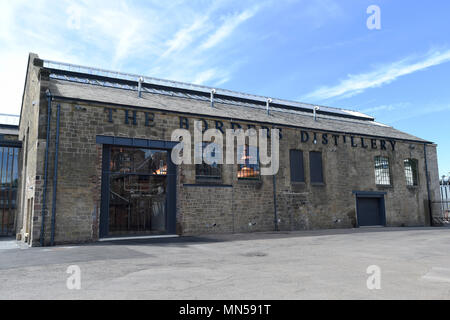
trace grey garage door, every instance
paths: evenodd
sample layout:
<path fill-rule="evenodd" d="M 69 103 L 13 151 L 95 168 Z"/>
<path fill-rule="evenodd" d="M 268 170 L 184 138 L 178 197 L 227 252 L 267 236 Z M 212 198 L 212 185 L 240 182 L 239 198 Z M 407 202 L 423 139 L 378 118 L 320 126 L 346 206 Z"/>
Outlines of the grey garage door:
<path fill-rule="evenodd" d="M 371 226 L 384 225 L 384 214 L 381 209 L 382 209 L 380 203 L 381 198 L 369 198 L 357 197 L 357 206 L 358 222 L 359 226 Z"/>

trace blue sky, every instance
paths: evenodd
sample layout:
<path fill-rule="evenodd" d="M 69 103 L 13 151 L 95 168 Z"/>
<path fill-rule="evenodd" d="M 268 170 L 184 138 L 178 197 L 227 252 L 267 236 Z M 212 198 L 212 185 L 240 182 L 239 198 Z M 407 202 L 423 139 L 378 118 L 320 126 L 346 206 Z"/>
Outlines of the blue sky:
<path fill-rule="evenodd" d="M 450 174 L 450 18 L 450 1 L 362 0 L 212 1 L 93 1 L 0 0 L 0 64 L 2 100 L 1 113 L 19 113 L 28 52 L 38 53 L 42 58 L 201 84 L 268 96 L 357 110 L 373 115 L 379 121 L 438 144 L 440 174 Z M 370 15 L 366 11 L 369 5 L 378 5 L 381 11 L 381 30 L 368 30 L 366 21 Z"/>

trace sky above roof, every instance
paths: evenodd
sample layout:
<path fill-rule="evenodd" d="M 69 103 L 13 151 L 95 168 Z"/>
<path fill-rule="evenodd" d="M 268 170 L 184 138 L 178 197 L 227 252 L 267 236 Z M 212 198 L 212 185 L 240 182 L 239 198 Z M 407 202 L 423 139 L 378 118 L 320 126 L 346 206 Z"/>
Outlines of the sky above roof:
<path fill-rule="evenodd" d="M 374 116 L 376 120 L 438 144 L 439 167 L 441 175 L 450 173 L 450 39 L 449 0 L 427 1 L 339 0 L 235 1 L 94 1 L 0 0 L 0 63 L 2 101 L 0 113 L 17 114 L 20 109 L 28 52 L 36 52 L 41 58 L 115 70 L 263 95 L 360 111 Z M 380 7 L 380 29 L 368 29 L 367 21 L 374 13 L 367 8 L 371 5 Z"/>

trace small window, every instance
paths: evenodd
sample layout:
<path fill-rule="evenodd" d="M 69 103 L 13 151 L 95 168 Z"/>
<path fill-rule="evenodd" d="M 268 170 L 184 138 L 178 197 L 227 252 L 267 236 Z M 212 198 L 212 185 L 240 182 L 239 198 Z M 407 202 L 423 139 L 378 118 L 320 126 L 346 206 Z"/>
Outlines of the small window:
<path fill-rule="evenodd" d="M 323 177 L 322 158 L 322 153 L 320 152 L 310 152 L 309 154 L 310 166 L 310 173 L 311 183 L 323 183 L 324 181 Z"/>
<path fill-rule="evenodd" d="M 390 172 L 389 163 L 389 159 L 386 157 L 378 156 L 376 157 L 375 158 L 375 181 L 377 185 L 391 185 Z"/>
<path fill-rule="evenodd" d="M 418 163 L 416 159 L 405 159 L 404 162 L 405 173 L 406 181 L 406 185 L 409 186 L 417 186 L 418 184 Z"/>
<path fill-rule="evenodd" d="M 304 171 L 303 156 L 303 152 L 300 150 L 290 150 L 290 164 L 291 182 L 305 182 Z"/>
<path fill-rule="evenodd" d="M 198 146 L 202 148 L 202 155 L 205 149 L 209 144 L 212 147 L 211 152 L 207 157 L 209 157 L 210 161 L 207 161 L 212 164 L 207 163 L 203 160 L 201 164 L 196 164 L 196 180 L 221 180 L 222 169 L 220 164 L 218 164 L 211 160 L 217 157 L 215 155 L 220 155 L 218 147 L 213 143 L 207 143 L 205 142 Z"/>
<path fill-rule="evenodd" d="M 246 145 L 239 148 L 238 151 L 238 155 L 244 163 L 242 164 L 238 164 L 238 170 L 237 175 L 239 179 L 260 179 L 260 169 L 259 158 L 258 147 Z"/>

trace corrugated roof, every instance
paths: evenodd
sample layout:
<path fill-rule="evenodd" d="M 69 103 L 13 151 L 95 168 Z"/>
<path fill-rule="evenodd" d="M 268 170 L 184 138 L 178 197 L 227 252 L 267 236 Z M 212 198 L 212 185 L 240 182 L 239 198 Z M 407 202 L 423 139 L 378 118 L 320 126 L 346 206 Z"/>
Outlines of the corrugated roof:
<path fill-rule="evenodd" d="M 143 80 L 142 90 L 145 92 L 175 95 L 182 97 L 188 94 L 191 98 L 198 99 L 208 99 L 212 90 L 214 90 L 216 98 L 219 102 L 233 104 L 265 104 L 268 97 L 228 90 L 187 83 L 125 73 L 65 63 L 46 60 L 42 60 L 43 66 L 51 72 L 51 78 L 76 82 L 137 91 L 139 78 Z M 331 114 L 343 117 L 358 118 L 365 120 L 374 120 L 374 118 L 361 112 L 325 106 L 320 106 L 319 113 L 326 114 Z M 315 105 L 282 99 L 275 98 L 271 98 L 271 104 L 280 108 L 292 109 L 297 110 L 313 111 Z"/>
<path fill-rule="evenodd" d="M 427 141 L 400 131 L 392 127 L 372 121 L 362 120 L 330 115 L 319 115 L 316 122 L 311 113 L 299 110 L 292 110 L 281 108 L 270 108 L 270 114 L 267 114 L 265 107 L 257 104 L 249 104 L 245 106 L 222 103 L 216 100 L 213 109 L 210 105 L 209 101 L 191 98 L 185 95 L 181 96 L 175 94 L 171 96 L 166 92 L 162 94 L 146 92 L 139 98 L 137 92 L 133 90 L 128 90 L 105 86 L 74 82 L 65 80 L 60 80 L 53 78 L 50 82 L 50 91 L 56 97 L 108 104 L 155 109 L 168 112 L 174 112 L 206 117 L 214 117 L 244 121 L 296 127 L 308 129 L 349 134 L 391 138 L 423 142 Z"/>

